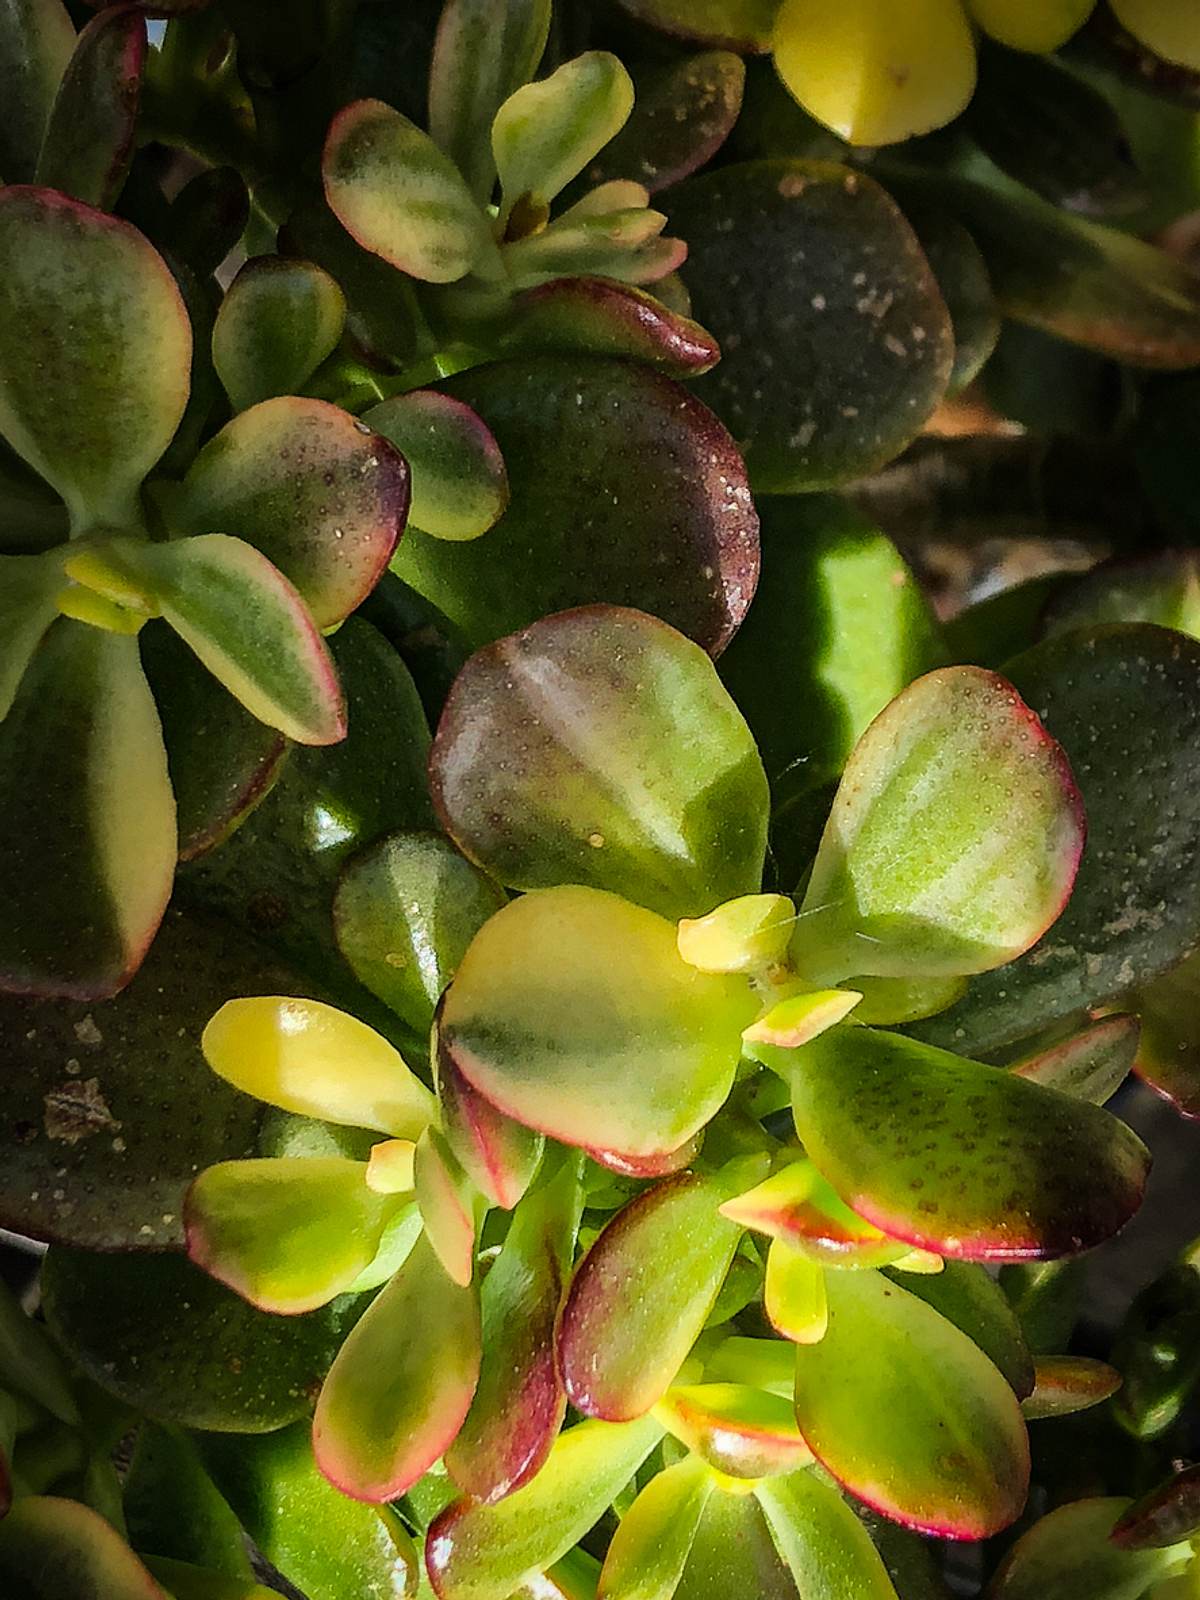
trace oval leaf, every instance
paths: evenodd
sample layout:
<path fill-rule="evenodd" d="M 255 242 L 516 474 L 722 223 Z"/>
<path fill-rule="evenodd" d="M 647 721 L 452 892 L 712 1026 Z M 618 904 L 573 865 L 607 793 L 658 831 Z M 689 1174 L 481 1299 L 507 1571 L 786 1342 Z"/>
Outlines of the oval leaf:
<path fill-rule="evenodd" d="M 633 285 L 594 275 L 554 279 L 523 291 L 515 297 L 503 320 L 487 327 L 487 337 L 502 354 L 531 354 L 573 351 L 629 358 L 652 366 L 674 378 L 688 378 L 709 370 L 721 358 L 717 342 L 698 323 Z"/>
<path fill-rule="evenodd" d="M 1110 1536 L 1113 1543 L 1123 1550 L 1164 1548 L 1190 1538 L 1200 1529 L 1200 1467 L 1193 1466 L 1176 1472 L 1166 1483 L 1159 1485 L 1126 1509 L 1116 1523 Z"/>
<path fill-rule="evenodd" d="M 566 62 L 547 77 L 517 89 L 499 108 L 491 129 L 492 146 L 504 198 L 502 217 L 507 218 L 518 201 L 536 210 L 547 205 L 599 152 L 626 122 L 635 102 L 633 84 L 621 62 L 608 51 L 590 51 Z"/>
<path fill-rule="evenodd" d="M 1119 1014 L 1104 1018 L 1062 1043 L 1023 1059 L 1009 1067 L 1018 1076 L 1101 1106 L 1114 1095 L 1129 1074 L 1138 1051 L 1140 1024 L 1136 1016 Z"/>
<path fill-rule="evenodd" d="M 75 28 L 62 0 L 17 0 L 0 10 L 0 98 L 6 109 L 0 134 L 0 169 L 9 183 L 24 183 L 32 180 L 54 98 L 76 43 Z"/>
<path fill-rule="evenodd" d="M 235 410 L 241 411 L 269 398 L 297 393 L 336 346 L 345 322 L 346 306 L 342 290 L 327 272 L 310 262 L 263 255 L 245 263 L 227 291 L 215 319 L 212 336 L 212 361 Z"/>
<path fill-rule="evenodd" d="M 654 1412 L 676 1438 L 718 1471 L 730 1477 L 756 1479 L 795 1471 L 813 1460 L 799 1432 L 791 1399 L 741 1384 L 709 1383 L 671 1388 Z"/>
<path fill-rule="evenodd" d="M 638 78 L 635 107 L 624 127 L 593 161 L 586 176 L 593 183 L 620 178 L 637 181 L 653 194 L 685 178 L 704 165 L 717 153 L 735 124 L 742 102 L 746 71 L 740 57 L 728 51 L 711 51 L 675 60 Z"/>
<path fill-rule="evenodd" d="M 652 1477 L 622 1518 L 606 1554 L 597 1589 L 597 1600 L 671 1600 L 682 1576 L 707 1501 L 716 1481 L 702 1460 L 690 1456 Z"/>
<path fill-rule="evenodd" d="M 106 1600 L 170 1600 L 116 1530 L 102 1516 L 85 1505 L 69 1500 L 36 1495 L 22 1499 L 0 1524 L 0 1579 L 24 1600 L 88 1600 L 102 1593 Z"/>
<path fill-rule="evenodd" d="M 1085 1593 L 1099 1600 L 1141 1600 L 1156 1583 L 1182 1564 L 1178 1555 L 1157 1549 L 1128 1553 L 1109 1541 L 1109 1533 L 1129 1502 L 1123 1499 L 1085 1499 L 1060 1507 L 1038 1521 L 1012 1548 L 989 1588 L 989 1600 L 1073 1600 Z"/>
<path fill-rule="evenodd" d="M 1121 1374 L 1104 1362 L 1079 1356 L 1041 1357 L 1036 1363 L 1034 1388 L 1022 1403 L 1022 1411 L 1027 1420 L 1032 1420 L 1070 1415 L 1102 1403 L 1116 1393 L 1122 1382 Z M 1200 1514 L 1194 1519 L 1200 1528 Z"/>
<path fill-rule="evenodd" d="M 838 1600 L 839 1594 L 852 1592 L 855 1600 L 896 1600 L 896 1594 L 880 1556 L 865 1526 L 837 1493 L 809 1471 L 801 1471 L 757 1485 L 755 1491 L 775 1543 L 806 1600 Z"/>
<path fill-rule="evenodd" d="M 471 1283 L 474 1268 L 475 1240 L 474 1190 L 437 1129 L 429 1125 L 417 1141 L 414 1159 L 414 1187 L 426 1236 L 444 1270 L 454 1283 L 464 1288 Z"/>
<path fill-rule="evenodd" d="M 112 7 L 90 22 L 80 35 L 51 109 L 37 167 L 36 182 L 107 211 L 120 196 L 132 158 L 147 44 L 145 19 L 134 10 Z"/>
<path fill-rule="evenodd" d="M 494 1205 L 510 1211 L 525 1193 L 541 1159 L 544 1147 L 544 1136 L 502 1114 L 472 1087 L 447 1054 L 439 1048 L 437 1054 L 438 1102 L 447 1143 L 460 1164 L 483 1195 Z"/>
<path fill-rule="evenodd" d="M 471 541 L 488 530 L 503 513 L 509 498 L 508 480 L 499 447 L 489 429 L 467 404 L 432 390 L 415 390 L 389 398 L 363 414 L 363 421 L 398 448 L 408 462 L 412 481 L 410 524 L 435 538 Z"/>

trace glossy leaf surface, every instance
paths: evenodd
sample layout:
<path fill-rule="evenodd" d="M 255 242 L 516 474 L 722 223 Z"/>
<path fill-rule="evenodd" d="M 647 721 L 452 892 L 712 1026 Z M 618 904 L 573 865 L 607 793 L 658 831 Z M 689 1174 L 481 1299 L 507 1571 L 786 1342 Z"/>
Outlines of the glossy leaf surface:
<path fill-rule="evenodd" d="M 504 463 L 495 439 L 477 414 L 467 404 L 433 390 L 416 390 L 392 397 L 365 412 L 362 420 L 399 450 L 408 463 L 412 481 L 411 526 L 440 539 L 471 540 L 486 532 L 503 513 L 510 493 Z"/>
<path fill-rule="evenodd" d="M 712 413 L 673 381 L 644 367 L 599 356 L 568 354 L 501 361 L 461 374 L 441 387 L 480 415 L 500 446 L 512 492 L 508 510 L 483 541 L 453 544 L 409 533 L 397 554 L 394 570 L 444 612 L 477 647 L 562 608 L 599 601 L 637 605 L 673 624 L 715 654 L 728 642 L 751 601 L 758 570 L 757 521 L 746 484 L 745 469 L 732 439 Z"/>
<path fill-rule="evenodd" d="M 819 1344 L 797 1347 L 796 1412 L 802 1435 L 820 1462 L 852 1492 L 885 1515 L 922 1531 L 951 1537 L 980 1539 L 1010 1524 L 1022 1510 L 1029 1479 L 1028 1444 L 1016 1397 L 999 1372 L 974 1344 L 924 1302 L 874 1272 L 829 1274 L 830 1329 Z"/>
<path fill-rule="evenodd" d="M 568 350 L 636 359 L 675 378 L 687 378 L 709 370 L 720 357 L 719 347 L 710 334 L 691 318 L 669 308 L 647 291 L 603 277 L 587 275 L 553 279 L 517 294 L 504 321 L 488 328 L 488 336 L 503 354 L 562 352 Z"/>
<path fill-rule="evenodd" d="M 1103 1362 L 1079 1356 L 1041 1357 L 1036 1363 L 1034 1388 L 1022 1403 L 1023 1415 L 1030 1420 L 1070 1415 L 1102 1403 L 1119 1390 L 1122 1380 L 1118 1371 Z"/>
<path fill-rule="evenodd" d="M 0 1524 L 0 1578 L 20 1600 L 91 1600 L 91 1596 L 103 1594 L 107 1600 L 169 1600 L 165 1593 L 111 1525 L 95 1511 L 77 1502 L 50 1496 L 33 1495 L 21 1500 Z"/>
<path fill-rule="evenodd" d="M 674 1151 L 709 1120 L 729 1094 L 740 1045 L 739 1033 L 753 1004 L 743 980 L 700 974 L 679 959 L 672 924 L 613 895 L 580 886 L 532 892 L 501 910 L 477 935 L 444 1002 L 440 1025 L 441 1047 L 470 1084 L 501 1111 L 564 1142 L 641 1158 Z"/>
<path fill-rule="evenodd" d="M 1103 1018 L 1080 1033 L 1058 1045 L 1018 1061 L 1010 1069 L 1021 1077 L 1097 1105 L 1103 1105 L 1126 1079 L 1138 1052 L 1140 1029 L 1139 1018 L 1129 1015 L 1119 1014 Z"/>
<path fill-rule="evenodd" d="M 847 1027 L 822 1036 L 794 1054 L 793 1107 L 798 1132 L 811 1157 L 848 1205 L 891 1235 L 947 1256 L 981 1260 L 1064 1255 L 1094 1245 L 1118 1230 L 1141 1202 L 1149 1155 L 1133 1131 L 1103 1110 L 997 1070 L 883 1031 Z"/>
<path fill-rule="evenodd" d="M 753 1479 L 791 1472 L 811 1462 L 811 1454 L 799 1433 L 790 1399 L 745 1385 L 708 1383 L 672 1387 L 654 1411 L 671 1433 L 715 1469 L 731 1477 Z"/>
<path fill-rule="evenodd" d="M 414 1158 L 414 1186 L 426 1237 L 444 1270 L 454 1283 L 464 1288 L 470 1284 L 473 1275 L 475 1251 L 474 1188 L 455 1159 L 439 1130 L 431 1125 L 424 1130 L 417 1142 Z"/>
<path fill-rule="evenodd" d="M 1035 1364 L 1021 1326 L 1003 1291 L 982 1266 L 960 1261 L 947 1261 L 939 1274 L 898 1276 L 896 1267 L 885 1275 L 931 1306 L 968 1336 L 1004 1375 L 1019 1400 L 1028 1399 L 1036 1384 Z"/>
<path fill-rule="evenodd" d="M 765 847 L 768 790 L 750 734 L 702 651 L 678 633 L 641 613 L 609 607 L 590 607 L 553 616 L 474 655 L 455 682 L 430 756 L 433 794 L 447 829 L 466 852 L 502 882 L 527 890 L 573 882 L 613 891 L 671 917 L 700 915 L 718 903 L 759 886 Z"/>
<path fill-rule="evenodd" d="M 716 1482 L 703 1461 L 691 1456 L 653 1476 L 624 1515 L 608 1548 L 597 1591 L 598 1600 L 670 1600 L 678 1585 L 709 1496 Z"/>
<path fill-rule="evenodd" d="M 217 313 L 212 336 L 213 363 L 235 410 L 241 411 L 272 397 L 297 393 L 336 346 L 345 321 L 346 305 L 341 288 L 327 272 L 311 262 L 264 256 L 247 261 L 229 287 Z"/>
<path fill-rule="evenodd" d="M 1129 1552 L 1119 1549 L 1107 1536 L 1129 1502 L 1118 1498 L 1083 1499 L 1060 1507 L 1036 1523 L 1016 1544 L 1000 1569 L 989 1592 L 990 1600 L 1072 1600 L 1083 1591 L 1101 1600 L 1141 1600 L 1151 1586 L 1180 1565 L 1178 1556 L 1159 1550 Z"/>
<path fill-rule="evenodd" d="M 827 1486 L 810 1471 L 801 1471 L 757 1485 L 754 1491 L 776 1544 L 805 1600 L 838 1600 L 853 1595 L 854 1600 L 895 1600 L 896 1592 L 866 1528 L 833 1487 Z"/>
<path fill-rule="evenodd" d="M 1122 1513 L 1110 1536 L 1114 1544 L 1125 1550 L 1163 1548 L 1192 1537 L 1200 1528 L 1200 1469 L 1191 1467 L 1178 1470 L 1165 1482 L 1137 1500 Z"/>
<path fill-rule="evenodd" d="M 439 1050 L 436 1064 L 439 1106 L 445 1137 L 456 1158 L 481 1193 L 493 1204 L 510 1211 L 528 1188 L 540 1161 L 545 1143 L 543 1135 L 503 1114 L 473 1087 L 446 1053 Z"/>

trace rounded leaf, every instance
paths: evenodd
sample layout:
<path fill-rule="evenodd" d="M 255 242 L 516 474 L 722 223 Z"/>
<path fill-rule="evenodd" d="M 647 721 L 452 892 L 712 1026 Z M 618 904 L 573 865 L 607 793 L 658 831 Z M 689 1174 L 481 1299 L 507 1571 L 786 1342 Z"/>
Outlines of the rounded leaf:
<path fill-rule="evenodd" d="M 1142 1600 L 1155 1583 L 1182 1567 L 1181 1553 L 1161 1550 L 1124 1551 L 1108 1538 L 1114 1525 L 1130 1503 L 1123 1498 L 1084 1499 L 1056 1509 L 1033 1525 L 1012 1548 L 988 1589 L 989 1600 L 1075 1600 L 1084 1593 L 1098 1600 Z"/>
<path fill-rule="evenodd" d="M 681 1578 L 704 1508 L 717 1482 L 703 1461 L 695 1457 L 687 1457 L 653 1476 L 622 1517 L 608 1549 L 597 1589 L 597 1600 L 671 1600 Z"/>
<path fill-rule="evenodd" d="M 853 1594 L 855 1600 L 896 1600 L 896 1593 L 880 1555 L 866 1527 L 837 1492 L 810 1471 L 801 1471 L 757 1485 L 754 1491 L 775 1542 L 805 1600 L 837 1600 L 840 1593 Z"/>
<path fill-rule="evenodd" d="M 505 218 L 518 202 L 537 208 L 546 206 L 593 159 L 626 122 L 635 102 L 632 80 L 617 57 L 606 51 L 589 51 L 566 62 L 547 77 L 517 89 L 498 110 L 492 126 L 492 147 L 504 198 Z"/>
<path fill-rule="evenodd" d="M 1040 5 L 1030 6 L 1023 0 L 967 0 L 967 10 L 980 27 L 994 39 L 1012 49 L 1042 54 L 1057 50 L 1081 27 L 1095 7 L 1095 0 L 1043 0 Z"/>
<path fill-rule="evenodd" d="M 102 1594 L 106 1600 L 170 1600 L 118 1532 L 99 1513 L 78 1502 L 49 1496 L 33 1495 L 20 1500 L 0 1525 L 0 1577 L 6 1589 L 21 1600 L 89 1600 Z"/>
<path fill-rule="evenodd" d="M 408 463 L 413 488 L 409 514 L 411 526 L 439 539 L 471 540 L 486 532 L 503 513 L 510 495 L 503 458 L 493 435 L 477 414 L 465 403 L 433 390 L 414 390 L 390 398 L 364 412 L 362 420 L 399 450 Z"/>
<path fill-rule="evenodd" d="M 226 292 L 216 316 L 212 334 L 212 361 L 235 410 L 241 411 L 269 398 L 297 393 L 336 346 L 345 323 L 346 305 L 341 288 L 327 272 L 310 262 L 265 255 L 246 262 Z"/>

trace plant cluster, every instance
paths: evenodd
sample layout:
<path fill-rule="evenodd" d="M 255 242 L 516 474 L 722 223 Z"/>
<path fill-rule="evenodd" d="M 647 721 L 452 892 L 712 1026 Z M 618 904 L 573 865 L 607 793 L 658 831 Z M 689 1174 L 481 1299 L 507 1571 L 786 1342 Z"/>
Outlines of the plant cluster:
<path fill-rule="evenodd" d="M 48 1249 L 16 1294 L 0 1285 L 0 1591 L 28 1600 L 263 1600 L 272 1570 L 315 1600 L 948 1600 L 1183 1600 L 1200 1592 L 1200 1244 L 1158 1239 L 1137 1294 L 1101 1327 L 1084 1277 L 1142 1205 L 1151 1163 L 1129 1074 L 1200 1116 L 1200 615 L 1194 451 L 1200 321 L 1191 218 L 1200 211 L 1200 30 L 1165 0 L 843 0 L 269 0 L 0 1 L 0 1227 Z M 1051 538 L 1058 554 L 1028 580 L 936 611 L 922 586 L 940 549 Z"/>

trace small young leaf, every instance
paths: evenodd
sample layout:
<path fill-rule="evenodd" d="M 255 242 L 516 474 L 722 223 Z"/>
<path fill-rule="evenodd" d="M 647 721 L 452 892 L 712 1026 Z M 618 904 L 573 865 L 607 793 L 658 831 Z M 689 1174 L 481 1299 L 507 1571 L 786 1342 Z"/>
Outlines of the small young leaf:
<path fill-rule="evenodd" d="M 1103 1362 L 1079 1356 L 1040 1357 L 1035 1364 L 1035 1387 L 1022 1401 L 1022 1412 L 1028 1421 L 1070 1415 L 1102 1403 L 1116 1393 L 1122 1382 L 1120 1373 Z"/>
<path fill-rule="evenodd" d="M 796 1248 L 783 1239 L 774 1238 L 769 1246 L 764 1287 L 764 1309 L 767 1319 L 776 1332 L 795 1343 L 805 1345 L 818 1343 L 825 1335 L 829 1323 L 824 1268 L 811 1255 Z"/>
<path fill-rule="evenodd" d="M 272 397 L 297 394 L 339 342 L 345 320 L 346 306 L 342 290 L 329 274 L 311 262 L 264 255 L 247 261 L 227 290 L 217 314 L 212 333 L 212 359 L 217 372 L 235 410 L 241 411 Z"/>
<path fill-rule="evenodd" d="M 425 1128 L 417 1142 L 414 1160 L 414 1187 L 426 1236 L 444 1270 L 454 1283 L 464 1288 L 470 1285 L 474 1271 L 475 1243 L 474 1188 L 452 1154 L 440 1132 L 432 1125 Z"/>
<path fill-rule="evenodd" d="M 849 1209 L 809 1160 L 798 1160 L 786 1165 L 752 1189 L 721 1206 L 722 1215 L 805 1254 L 814 1264 L 838 1267 L 877 1266 L 899 1259 L 905 1250 L 865 1219 Z"/>
<path fill-rule="evenodd" d="M 6 1591 L 23 1600 L 89 1600 L 102 1594 L 106 1600 L 171 1600 L 119 1534 L 100 1514 L 75 1501 L 33 1494 L 18 1501 L 0 1525 L 0 1578 Z"/>
<path fill-rule="evenodd" d="M 799 1432 L 790 1398 L 738 1383 L 706 1383 L 672 1387 L 655 1408 L 655 1415 L 674 1436 L 717 1471 L 734 1478 L 756 1479 L 789 1472 L 811 1463 L 812 1457 Z M 787 1380 L 790 1391 L 791 1363 L 789 1359 Z"/>
<path fill-rule="evenodd" d="M 1034 1524 L 1012 1548 L 996 1574 L 989 1592 L 989 1600 L 1077 1600 L 1085 1594 L 1098 1600 L 1142 1600 L 1160 1581 L 1181 1568 L 1183 1551 L 1159 1550 L 1123 1551 L 1109 1539 L 1110 1531 L 1130 1502 L 1116 1498 L 1083 1499 L 1057 1508 Z"/>
<path fill-rule="evenodd" d="M 748 1028 L 743 1030 L 743 1040 L 748 1044 L 766 1044 L 781 1048 L 797 1048 L 845 1019 L 864 997 L 854 990 L 832 989 L 794 994 L 776 1002 Z"/>
<path fill-rule="evenodd" d="M 63 0 L 11 0 L 0 9 L 0 101 L 6 109 L 0 132 L 0 172 L 11 185 L 32 181 L 53 101 L 77 41 L 75 30 Z"/>
<path fill-rule="evenodd" d="M 715 1479 L 703 1461 L 690 1456 L 652 1477 L 622 1518 L 608 1549 L 597 1589 L 597 1600 L 671 1600 L 679 1582 L 707 1501 L 715 1486 Z"/>
<path fill-rule="evenodd" d="M 774 894 L 754 894 L 738 897 L 721 905 L 704 917 L 680 920 L 677 932 L 677 944 L 681 957 L 697 970 L 713 973 L 751 973 L 780 964 L 786 955 L 794 918 L 794 906 L 786 896 Z"/>
<path fill-rule="evenodd" d="M 435 538 L 471 541 L 487 531 L 503 513 L 510 497 L 507 476 L 498 445 L 482 419 L 465 403 L 433 390 L 414 390 L 391 398 L 363 413 L 363 421 L 394 445 L 407 460 L 413 485 L 409 516 L 410 524 Z"/>
<path fill-rule="evenodd" d="M 1097 1105 L 1103 1105 L 1125 1081 L 1137 1055 L 1141 1026 L 1137 1016 L 1117 1014 L 1103 1018 L 1072 1038 L 1010 1065 L 1009 1070 L 1024 1078 Z"/>
<path fill-rule="evenodd" d="M 47 124 L 34 181 L 103 210 L 111 209 L 120 195 L 132 160 L 147 42 L 145 18 L 132 9 L 113 7 L 101 13 L 82 30 L 60 84 Z"/>
<path fill-rule="evenodd" d="M 896 1600 L 896 1592 L 867 1529 L 835 1489 L 822 1482 L 812 1471 L 803 1470 L 756 1485 L 755 1492 L 774 1540 L 805 1600 L 837 1600 L 852 1594 L 855 1600 Z"/>
<path fill-rule="evenodd" d="M 634 106 L 633 81 L 617 58 L 607 51 L 590 51 L 565 63 L 548 77 L 517 89 L 498 110 L 491 129 L 492 147 L 503 194 L 502 217 L 507 220 L 518 202 L 537 208 L 547 206 L 622 128 Z"/>

